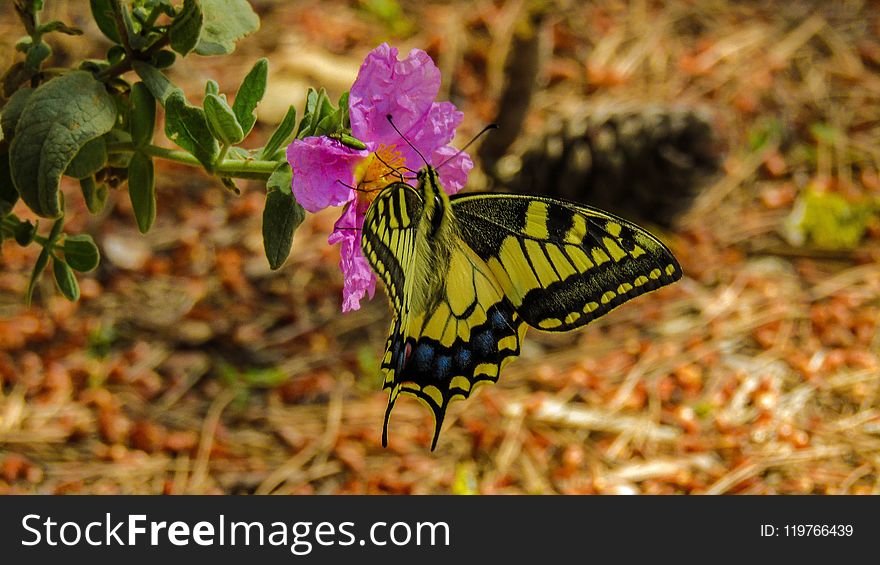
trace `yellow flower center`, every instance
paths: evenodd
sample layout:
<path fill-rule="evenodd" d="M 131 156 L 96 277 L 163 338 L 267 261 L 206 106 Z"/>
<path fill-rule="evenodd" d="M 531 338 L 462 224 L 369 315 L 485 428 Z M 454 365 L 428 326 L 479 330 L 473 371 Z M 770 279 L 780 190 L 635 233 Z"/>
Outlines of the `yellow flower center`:
<path fill-rule="evenodd" d="M 358 190 L 358 199 L 365 200 L 370 203 L 381 190 L 393 182 L 401 180 L 401 170 L 405 165 L 405 159 L 395 145 L 387 146 L 383 144 L 379 146 L 377 150 L 369 155 L 356 166 L 355 173 L 355 179 Z"/>

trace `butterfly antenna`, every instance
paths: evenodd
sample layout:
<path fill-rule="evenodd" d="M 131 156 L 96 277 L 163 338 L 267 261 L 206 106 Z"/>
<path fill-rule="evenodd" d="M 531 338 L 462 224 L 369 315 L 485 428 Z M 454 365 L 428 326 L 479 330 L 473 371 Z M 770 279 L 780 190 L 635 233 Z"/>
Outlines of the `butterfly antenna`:
<path fill-rule="evenodd" d="M 390 174 L 393 174 L 397 176 L 403 181 L 403 176 L 397 168 L 393 167 L 388 163 L 380 156 L 377 151 L 374 155 L 385 167 L 389 169 L 389 172 L 384 174 L 381 178 Z M 408 171 L 411 169 L 402 167 Z"/>
<path fill-rule="evenodd" d="M 496 124 L 492 123 L 487 125 L 459 150 L 453 155 L 444 161 L 436 167 L 438 169 L 445 165 L 457 157 L 466 150 L 476 141 L 483 135 L 487 132 L 491 130 L 497 129 L 500 127 Z"/>
<path fill-rule="evenodd" d="M 358 192 L 367 193 L 374 192 L 371 190 L 364 189 L 357 186 L 353 186 L 346 183 L 339 179 L 338 178 L 336 182 L 345 187 L 349 189 Z"/>
<path fill-rule="evenodd" d="M 388 121 L 392 127 L 409 146 L 415 151 L 418 156 L 422 159 L 426 166 L 431 167 L 427 160 L 421 152 L 406 138 L 393 122 L 393 118 L 391 114 L 387 114 L 386 117 Z"/>

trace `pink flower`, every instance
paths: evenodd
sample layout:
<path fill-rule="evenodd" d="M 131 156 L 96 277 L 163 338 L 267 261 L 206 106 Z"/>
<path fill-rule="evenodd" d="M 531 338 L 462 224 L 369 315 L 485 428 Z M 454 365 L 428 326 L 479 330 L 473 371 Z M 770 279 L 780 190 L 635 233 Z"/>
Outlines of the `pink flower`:
<path fill-rule="evenodd" d="M 464 115 L 449 102 L 434 102 L 440 87 L 440 71 L 424 51 L 413 49 L 405 60 L 398 60 L 398 50 L 383 43 L 368 54 L 350 91 L 349 104 L 352 135 L 365 143 L 367 150 L 355 150 L 327 137 L 312 137 L 293 141 L 286 151 L 293 171 L 292 191 L 305 210 L 316 212 L 328 206 L 345 205 L 344 210 L 328 240 L 330 244 L 341 243 L 340 267 L 344 276 L 342 312 L 359 309 L 361 300 L 365 295 L 374 296 L 376 279 L 360 247 L 361 230 L 365 214 L 373 198 L 383 187 L 399 178 L 397 171 L 407 168 L 417 170 L 426 164 L 402 137 L 401 133 L 434 167 L 445 163 L 439 170 L 441 181 L 449 195 L 458 192 L 465 184 L 473 163 L 466 153 L 456 154 L 456 149 L 448 145 Z M 392 115 L 398 134 L 388 121 L 387 115 Z"/>

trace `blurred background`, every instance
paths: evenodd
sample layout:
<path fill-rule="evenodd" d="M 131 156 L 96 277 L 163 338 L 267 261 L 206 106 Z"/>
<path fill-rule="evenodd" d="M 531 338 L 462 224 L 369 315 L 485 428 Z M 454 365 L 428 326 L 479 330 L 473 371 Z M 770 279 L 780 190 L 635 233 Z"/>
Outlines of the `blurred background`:
<path fill-rule="evenodd" d="M 459 146 L 493 120 L 502 126 L 477 148 L 470 187 L 546 193 L 595 204 L 637 220 L 667 241 L 684 267 L 684 280 L 621 307 L 583 330 L 557 336 L 530 330 L 520 359 L 508 366 L 500 381 L 451 406 L 437 449 L 430 453 L 431 412 L 409 397 L 397 402 L 386 450 L 379 444 L 385 403 L 378 366 L 392 314 L 381 293 L 358 312 L 342 315 L 338 249 L 325 244 L 339 209 L 309 216 L 295 235 L 291 257 L 280 271 L 269 271 L 260 230 L 265 187 L 244 182 L 238 197 L 196 169 L 158 161 L 159 217 L 147 236 L 139 235 L 124 187 L 113 192 L 101 217 L 88 214 L 75 182 L 66 186 L 69 232 L 93 234 L 103 256 L 98 270 L 81 278 L 82 300 L 70 304 L 43 277 L 33 308 L 24 307 L 24 290 L 37 250 L 6 241 L 0 261 L 0 493 L 823 493 L 880 494 L 880 219 L 880 6 L 868 1 L 765 2 L 468 0 L 433 3 L 407 0 L 254 1 L 263 26 L 226 58 L 187 57 L 172 68 L 173 79 L 195 97 L 210 78 L 231 92 L 259 56 L 270 60 L 269 89 L 251 142 L 261 146 L 291 103 L 301 111 L 307 87 L 326 87 L 333 99 L 350 86 L 365 54 L 381 42 L 429 51 L 443 74 L 440 99 L 450 99 L 466 114 L 456 142 Z M 85 30 L 83 37 L 52 36 L 55 65 L 105 55 L 108 46 L 90 18 L 86 1 L 47 2 L 47 15 Z M 12 9 L 0 10 L 0 67 L 10 66 L 21 31 Z"/>

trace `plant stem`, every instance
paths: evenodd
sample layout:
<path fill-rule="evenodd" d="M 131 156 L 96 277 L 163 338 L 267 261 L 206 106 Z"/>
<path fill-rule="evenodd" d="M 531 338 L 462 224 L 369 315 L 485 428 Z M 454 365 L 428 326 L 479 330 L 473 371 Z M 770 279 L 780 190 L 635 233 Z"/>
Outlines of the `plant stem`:
<path fill-rule="evenodd" d="M 216 164 L 213 172 L 220 176 L 249 179 L 266 179 L 274 170 L 278 166 L 278 162 L 272 161 L 254 160 L 224 159 Z M 188 152 L 151 145 L 135 148 L 133 144 L 129 142 L 108 143 L 108 151 L 112 153 L 141 151 L 148 155 L 195 167 L 202 167 L 201 162 Z"/>
<path fill-rule="evenodd" d="M 127 28 L 124 22 L 123 12 L 122 14 L 123 7 L 120 0 L 112 0 L 110 2 L 113 13 L 116 29 L 119 36 L 128 59 L 132 58 L 134 53 L 130 41 Z"/>
<path fill-rule="evenodd" d="M 158 18 L 163 12 L 161 8 L 157 4 L 152 10 L 144 23 L 142 24 L 144 29 L 149 29 L 154 25 Z"/>
<path fill-rule="evenodd" d="M 223 162 L 229 149 L 229 145 L 223 143 L 217 157 L 214 162 L 215 168 L 218 164 Z"/>

